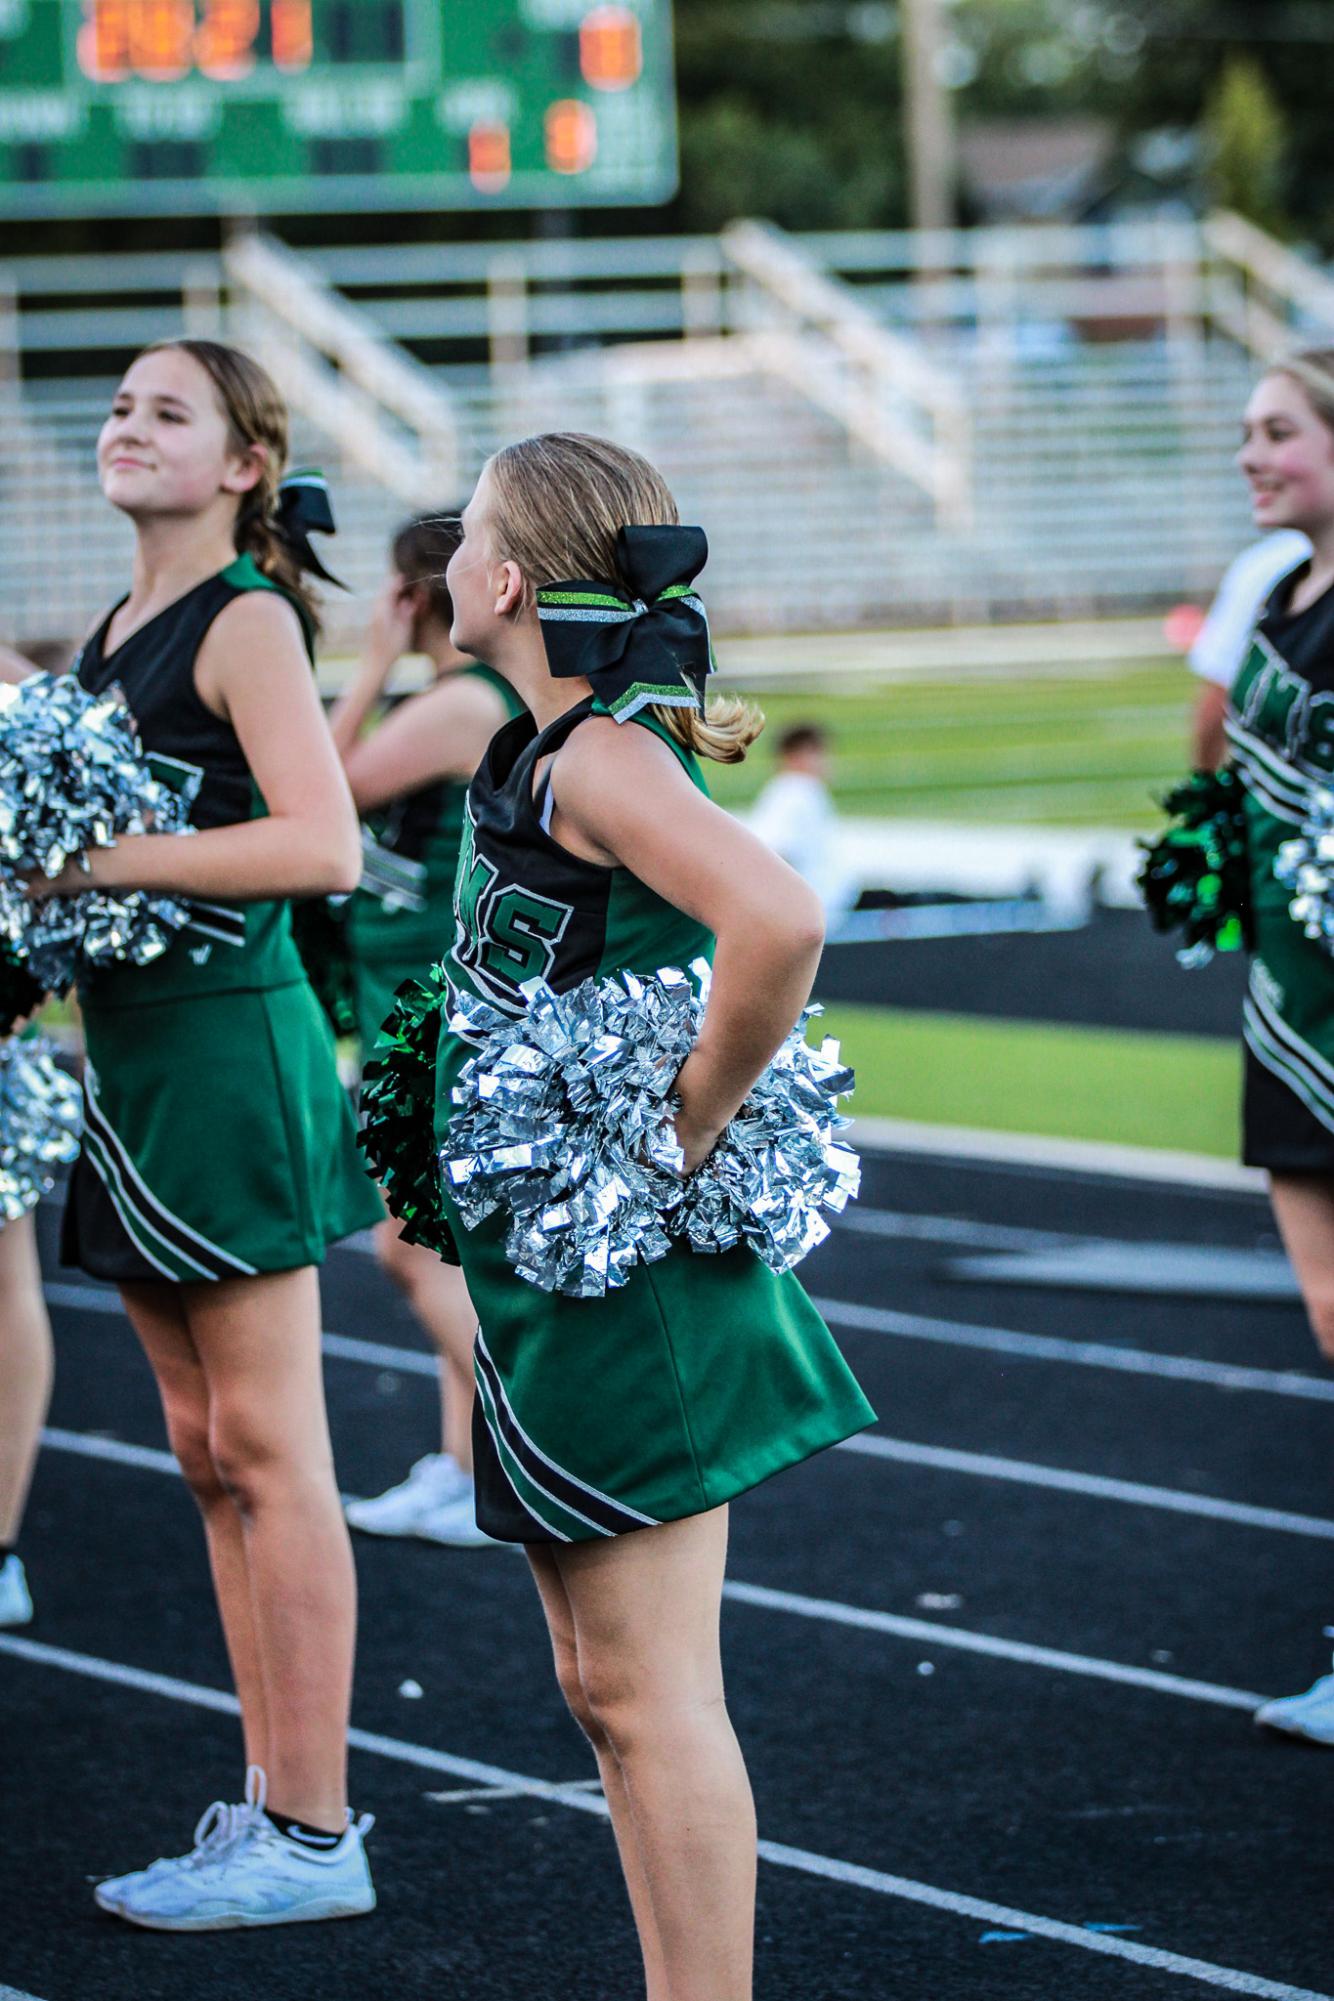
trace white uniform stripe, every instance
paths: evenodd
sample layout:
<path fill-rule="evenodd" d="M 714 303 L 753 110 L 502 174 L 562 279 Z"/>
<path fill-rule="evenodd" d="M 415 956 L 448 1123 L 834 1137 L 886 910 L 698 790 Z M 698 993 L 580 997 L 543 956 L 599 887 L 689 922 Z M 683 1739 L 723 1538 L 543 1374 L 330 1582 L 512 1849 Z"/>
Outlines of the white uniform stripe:
<path fill-rule="evenodd" d="M 781 1843 L 764 1840 L 757 1845 L 760 1858 L 777 1867 L 1037 1937 L 1195 1981 L 1227 1993 L 1255 1997 L 1255 2001 L 1334 2001 L 1334 1996 L 1088 1928 Z M 610 1816 L 605 1799 L 576 1786 L 565 1786 L 353 1727 L 348 1733 L 349 1747 L 421 1770 L 442 1772 L 470 1783 L 546 1800 L 605 1820 Z M 0 1632 L 0 1653 L 36 1666 L 59 1670 L 229 1716 L 240 1714 L 236 1698 L 227 1692 Z"/>
<path fill-rule="evenodd" d="M 1245 1042 L 1257 1061 L 1283 1081 L 1320 1122 L 1334 1131 L 1334 1105 L 1293 1054 L 1280 1045 L 1248 1002 L 1243 1015 L 1243 1033 Z"/>
<path fill-rule="evenodd" d="M 1228 726 L 1227 734 L 1235 746 L 1258 767 L 1266 782 L 1276 792 L 1289 795 L 1293 805 L 1302 806 L 1309 800 L 1309 783 L 1303 771 L 1276 752 L 1272 746 L 1250 732 L 1244 725 L 1234 722 Z"/>
<path fill-rule="evenodd" d="M 641 1525 L 660 1525 L 658 1519 L 637 1510 L 614 1496 L 605 1493 L 577 1477 L 536 1446 L 519 1421 L 505 1392 L 502 1380 L 479 1327 L 477 1338 L 478 1349 L 494 1373 L 500 1399 L 517 1433 L 527 1447 L 545 1466 L 588 1496 L 599 1501 L 615 1512 L 628 1516 Z"/>
<path fill-rule="evenodd" d="M 1324 1087 L 1327 1093 L 1334 1094 L 1334 1067 L 1287 1023 L 1253 983 L 1248 990 L 1248 999 L 1275 1039 L 1293 1059 L 1310 1070 L 1314 1081 Z"/>
<path fill-rule="evenodd" d="M 243 934 L 238 936 L 235 932 L 225 931 L 205 922 L 192 918 L 185 925 L 184 929 L 234 948 L 244 947 L 245 939 Z"/>
<path fill-rule="evenodd" d="M 492 1435 L 493 1443 L 501 1469 L 517 1502 L 528 1516 L 560 1541 L 570 1543 L 573 1539 L 549 1520 L 517 1487 L 505 1459 L 514 1456 L 499 1431 L 490 1383 L 478 1371 L 477 1382 L 477 1393 L 481 1401 L 483 1416 Z M 561 1505 L 534 1480 L 529 1483 L 555 1505 Z M 566 1510 L 581 1520 L 587 1519 L 572 1510 Z M 432 1372 L 439 1366 L 433 1363 Z"/>
<path fill-rule="evenodd" d="M 82 1145 L 89 1161 L 103 1183 L 126 1233 L 147 1262 L 166 1278 L 174 1282 L 181 1282 L 179 1269 L 166 1263 L 140 1232 L 140 1225 L 146 1233 L 152 1227 L 140 1218 L 124 1187 L 119 1169 L 104 1147 L 100 1136 L 86 1120 Z M 185 1264 L 192 1262 L 172 1246 L 166 1247 Z M 158 1232 L 152 1231 L 159 1243 L 165 1243 Z M 205 1278 L 213 1275 L 196 1267 Z"/>
<path fill-rule="evenodd" d="M 206 1254 L 241 1275 L 255 1275 L 257 1268 L 220 1247 L 182 1220 L 148 1189 L 123 1143 L 115 1132 L 97 1096 L 96 1074 L 90 1066 L 85 1069 L 85 1088 L 107 1145 L 114 1151 L 148 1211 L 168 1223 Z"/>

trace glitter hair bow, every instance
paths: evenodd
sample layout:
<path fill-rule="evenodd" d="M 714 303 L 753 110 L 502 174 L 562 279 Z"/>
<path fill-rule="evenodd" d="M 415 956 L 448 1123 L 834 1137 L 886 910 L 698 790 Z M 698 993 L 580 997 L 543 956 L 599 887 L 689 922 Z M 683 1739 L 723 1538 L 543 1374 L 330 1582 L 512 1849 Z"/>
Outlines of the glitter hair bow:
<path fill-rule="evenodd" d="M 277 493 L 275 527 L 302 569 L 341 589 L 348 588 L 326 568 L 312 546 L 309 536 L 315 532 L 332 536 L 336 529 L 329 488 L 323 474 L 317 469 L 303 468 L 292 471 L 280 482 Z"/>
<path fill-rule="evenodd" d="M 634 525 L 620 529 L 617 540 L 617 563 L 632 592 L 604 579 L 559 582 L 537 590 L 537 608 L 550 669 L 555 678 L 587 678 L 601 706 L 621 724 L 649 705 L 703 709 L 705 680 L 715 666 L 705 609 L 692 584 L 708 558 L 705 532 L 698 527 Z"/>

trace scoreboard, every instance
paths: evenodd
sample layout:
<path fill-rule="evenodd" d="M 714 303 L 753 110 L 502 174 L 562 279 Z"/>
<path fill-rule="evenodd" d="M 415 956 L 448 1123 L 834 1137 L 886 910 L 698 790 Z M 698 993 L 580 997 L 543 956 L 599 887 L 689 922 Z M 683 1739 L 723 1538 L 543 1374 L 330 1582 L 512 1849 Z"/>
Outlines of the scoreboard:
<path fill-rule="evenodd" d="M 536 207 L 662 202 L 675 192 L 677 168 L 670 0 L 0 0 L 0 218 L 164 213 L 283 213 L 374 208 Z"/>

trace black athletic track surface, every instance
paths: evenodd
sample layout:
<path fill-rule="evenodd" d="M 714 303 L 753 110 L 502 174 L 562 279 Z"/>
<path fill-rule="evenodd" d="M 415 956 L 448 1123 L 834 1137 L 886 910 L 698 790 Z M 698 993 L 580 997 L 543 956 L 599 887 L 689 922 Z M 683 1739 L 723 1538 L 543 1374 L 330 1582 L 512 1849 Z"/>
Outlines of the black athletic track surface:
<path fill-rule="evenodd" d="M 1330 1754 L 1267 1738 L 1249 1720 L 1253 1694 L 1296 1691 L 1327 1664 L 1334 1530 L 1332 1376 L 1320 1368 L 1295 1304 L 969 1282 L 955 1264 L 970 1249 L 1023 1251 L 1031 1233 L 1094 1235 L 1124 1243 L 1128 1284 L 1158 1243 L 1272 1250 L 1268 1211 L 1255 1196 L 1024 1167 L 884 1156 L 869 1161 L 861 1228 L 840 1230 L 805 1268 L 880 1413 L 875 1435 L 898 1457 L 837 1449 L 736 1504 L 725 1639 L 731 1701 L 771 1851 L 760 1870 L 758 1995 L 776 2001 L 1139 2001 L 1226 1992 L 1304 2000 L 1332 1995 Z M 354 2001 L 391 1994 L 409 2001 L 634 2001 L 640 1982 L 609 1833 L 589 1792 L 543 1797 L 539 1783 L 587 1782 L 592 1762 L 555 1695 L 536 1601 L 520 1555 L 357 1540 L 363 1618 L 353 1722 L 393 1743 L 353 1750 L 353 1802 L 379 1816 L 370 1844 L 380 1910 L 358 1922 L 190 1938 L 139 1933 L 95 1911 L 89 1880 L 182 1849 L 204 1803 L 239 1792 L 239 1740 L 233 1718 L 197 1703 L 227 1683 L 198 1527 L 186 1490 L 161 1462 L 162 1429 L 149 1374 L 108 1294 L 72 1287 L 50 1260 L 59 1382 L 23 1541 L 39 1613 L 23 1636 L 0 1636 L 6 1842 L 0 1878 L 0 1990 L 50 2001 Z M 362 1249 L 335 1252 L 326 1271 L 325 1324 L 333 1334 L 397 1352 L 329 1355 L 327 1379 L 341 1482 L 349 1492 L 379 1491 L 433 1442 L 434 1386 L 411 1323 Z M 1070 1344 L 1039 1352 L 1002 1353 L 994 1329 Z M 1123 1350 L 1132 1368 L 1109 1367 L 1090 1342 Z"/>
<path fill-rule="evenodd" d="M 1239 1034 L 1246 968 L 1242 955 L 1219 955 L 1206 967 L 1187 974 L 1173 963 L 1180 937 L 1155 934 L 1142 912 L 1098 909 L 1090 923 L 1075 930 L 878 941 L 827 946 L 816 987 L 822 1000 L 1151 1031 L 1234 1036 Z"/>

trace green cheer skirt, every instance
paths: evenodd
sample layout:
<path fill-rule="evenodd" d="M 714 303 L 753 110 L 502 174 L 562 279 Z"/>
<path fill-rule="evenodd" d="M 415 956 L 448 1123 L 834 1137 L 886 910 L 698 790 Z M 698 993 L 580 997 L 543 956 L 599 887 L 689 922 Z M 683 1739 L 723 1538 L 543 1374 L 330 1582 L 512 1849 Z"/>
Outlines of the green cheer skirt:
<path fill-rule="evenodd" d="M 499 1214 L 470 1230 L 462 1223 L 446 1189 L 442 1204 L 478 1317 L 474 1427 L 478 1524 L 496 1539 L 526 1543 L 592 1540 L 706 1512 L 874 1422 L 874 1413 L 826 1326 L 793 1273 L 775 1274 L 747 1248 L 706 1256 L 678 1243 L 661 1261 L 636 1267 L 624 1287 L 601 1298 L 582 1299 L 544 1292 L 518 1276 L 504 1253 L 505 1221 Z M 452 1083 L 471 1049 L 446 1032 L 439 1049 L 436 1141 L 447 1126 Z"/>
<path fill-rule="evenodd" d="M 103 1280 L 191 1282 L 298 1268 L 321 1262 L 330 1243 L 383 1219 L 383 1205 L 357 1154 L 354 1115 L 338 1077 L 332 1035 L 305 979 L 274 987 L 200 995 L 130 1007 L 98 1007 L 94 993 L 83 1005 L 87 1055 L 84 1146 L 72 1175 L 61 1244 L 61 1259 Z"/>

